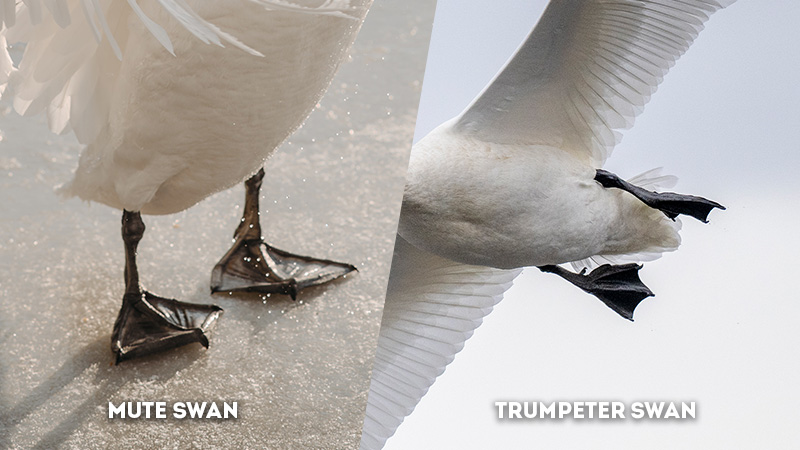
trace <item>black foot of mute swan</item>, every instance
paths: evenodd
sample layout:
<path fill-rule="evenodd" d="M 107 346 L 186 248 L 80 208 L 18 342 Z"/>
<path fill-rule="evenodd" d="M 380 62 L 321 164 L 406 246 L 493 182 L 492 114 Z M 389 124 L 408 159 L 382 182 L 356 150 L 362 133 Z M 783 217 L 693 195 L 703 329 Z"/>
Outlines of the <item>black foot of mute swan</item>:
<path fill-rule="evenodd" d="M 326 283 L 356 270 L 354 266 L 333 261 L 292 254 L 268 245 L 263 239 L 259 219 L 259 193 L 265 170 L 261 169 L 258 173 L 245 182 L 246 192 L 244 212 L 241 222 L 234 234 L 234 244 L 213 269 L 211 280 L 211 292 L 224 292 L 239 291 L 265 293 L 278 293 L 288 295 L 294 300 L 301 289 Z"/>
<path fill-rule="evenodd" d="M 187 303 L 156 296 L 144 290 L 140 285 L 136 259 L 136 249 L 144 234 L 145 226 L 139 213 L 125 210 L 122 217 L 122 235 L 125 247 L 126 262 L 125 269 L 125 282 L 126 288 L 121 309 L 114 325 L 112 340 L 112 350 L 116 355 L 116 363 L 139 356 L 166 350 L 197 342 L 208 348 L 209 342 L 205 334 L 216 322 L 224 310 L 214 305 L 204 305 Z"/>

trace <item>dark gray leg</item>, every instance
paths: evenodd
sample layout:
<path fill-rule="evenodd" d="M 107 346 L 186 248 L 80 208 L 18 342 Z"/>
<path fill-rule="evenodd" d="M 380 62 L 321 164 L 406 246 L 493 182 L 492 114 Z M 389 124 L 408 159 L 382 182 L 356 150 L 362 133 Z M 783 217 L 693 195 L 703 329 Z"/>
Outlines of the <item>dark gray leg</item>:
<path fill-rule="evenodd" d="M 212 305 L 200 305 L 181 302 L 156 296 L 142 289 L 140 285 L 136 257 L 138 244 L 143 236 L 145 228 L 139 212 L 123 211 L 122 222 L 122 234 L 126 254 L 125 281 L 126 287 L 122 306 L 114 326 L 111 349 L 117 355 L 116 362 L 174 348 L 198 341 L 207 348 L 209 343 L 205 334 L 216 322 L 222 312 L 222 308 Z"/>
<path fill-rule="evenodd" d="M 700 197 L 673 193 L 669 192 L 661 193 L 652 192 L 628 183 L 612 173 L 598 168 L 595 179 L 605 188 L 618 188 L 627 191 L 652 208 L 660 210 L 672 220 L 681 214 L 689 215 L 705 223 L 708 215 L 714 208 L 725 209 L 722 205 L 713 201 Z"/>
<path fill-rule="evenodd" d="M 260 187 L 265 173 L 263 169 L 245 182 L 246 192 L 244 212 L 242 219 L 234 234 L 234 244 L 213 269 L 211 279 L 211 292 L 227 292 L 231 291 L 286 294 L 295 300 L 299 291 L 305 288 L 323 284 L 343 276 L 355 270 L 354 266 L 333 261 L 292 254 L 269 245 L 263 240 L 260 222 L 259 203 Z"/>
<path fill-rule="evenodd" d="M 633 314 L 635 309 L 642 300 L 654 295 L 640 280 L 638 273 L 642 266 L 637 264 L 613 265 L 606 264 L 596 268 L 588 275 L 584 274 L 585 270 L 579 274 L 574 273 L 555 265 L 540 266 L 539 269 L 544 272 L 553 273 L 565 279 L 586 292 L 595 296 L 616 312 L 626 319 L 633 321 Z"/>

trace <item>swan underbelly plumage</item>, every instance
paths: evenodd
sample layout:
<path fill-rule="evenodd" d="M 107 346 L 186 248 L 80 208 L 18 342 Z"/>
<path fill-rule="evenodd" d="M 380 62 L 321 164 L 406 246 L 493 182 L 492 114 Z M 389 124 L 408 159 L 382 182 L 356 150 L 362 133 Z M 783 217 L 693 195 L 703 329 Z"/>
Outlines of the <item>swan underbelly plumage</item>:
<path fill-rule="evenodd" d="M 75 178 L 65 191 L 84 199 L 101 202 L 117 208 L 149 214 L 167 214 L 183 210 L 211 194 L 230 187 L 256 172 L 273 150 L 300 126 L 324 92 L 358 28 L 354 21 L 336 17 L 265 10 L 253 4 L 231 8 L 219 2 L 212 2 L 196 11 L 264 56 L 255 56 L 240 50 L 205 44 L 194 37 L 165 12 L 153 11 L 153 19 L 163 24 L 172 38 L 175 56 L 165 51 L 140 21 L 131 18 L 126 49 L 115 79 L 108 120 L 83 154 Z"/>
<path fill-rule="evenodd" d="M 505 269 L 572 262 L 598 255 L 624 255 L 634 253 L 658 253 L 676 249 L 679 243 L 678 224 L 656 210 L 648 208 L 626 191 L 605 189 L 594 180 L 595 170 L 584 160 L 553 146 L 489 143 L 453 130 L 452 121 L 440 126 L 415 145 L 410 160 L 406 190 L 398 233 L 406 240 L 419 248 L 464 264 L 487 266 Z"/>

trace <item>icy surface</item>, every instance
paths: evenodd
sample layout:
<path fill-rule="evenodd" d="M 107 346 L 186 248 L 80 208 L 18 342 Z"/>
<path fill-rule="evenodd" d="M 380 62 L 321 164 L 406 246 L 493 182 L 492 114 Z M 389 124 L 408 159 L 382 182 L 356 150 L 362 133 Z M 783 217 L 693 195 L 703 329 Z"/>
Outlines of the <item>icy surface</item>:
<path fill-rule="evenodd" d="M 359 440 L 375 342 L 377 336 L 434 5 L 432 0 L 378 1 L 373 7 L 353 49 L 351 61 L 343 65 L 330 90 L 304 127 L 268 161 L 261 199 L 262 223 L 267 240 L 281 249 L 354 263 L 359 272 L 331 285 L 302 292 L 295 303 L 285 296 L 208 294 L 210 269 L 228 248 L 243 207 L 242 187 L 217 194 L 181 214 L 144 218 L 148 229 L 139 247 L 140 274 L 145 287 L 159 295 L 197 303 L 214 303 L 226 309 L 205 351 L 199 344 L 114 366 L 110 345 L 111 330 L 123 296 L 123 248 L 120 236 L 120 212 L 101 205 L 59 199 L 53 188 L 68 181 L 77 164 L 80 147 L 71 136 L 53 136 L 42 118 L 19 118 L 4 102 L 0 130 L 0 442 L 0 447 L 21 448 L 355 448 Z M 238 401 L 238 420 L 108 420 L 107 403 L 127 401 Z"/>

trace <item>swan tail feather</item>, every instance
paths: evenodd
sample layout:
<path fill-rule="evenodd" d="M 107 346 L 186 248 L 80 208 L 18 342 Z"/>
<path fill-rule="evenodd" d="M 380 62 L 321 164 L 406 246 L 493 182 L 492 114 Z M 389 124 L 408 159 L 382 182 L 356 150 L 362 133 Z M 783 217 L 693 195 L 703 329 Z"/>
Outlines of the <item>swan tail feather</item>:
<path fill-rule="evenodd" d="M 602 254 L 575 261 L 569 263 L 574 270 L 578 272 L 585 269 L 590 271 L 596 268 L 607 264 L 612 265 L 620 265 L 653 261 L 661 257 L 664 253 L 676 250 L 680 242 L 679 232 L 683 226 L 679 217 L 672 220 L 660 220 L 669 230 L 663 234 L 667 237 L 657 244 L 640 251 L 617 254 Z M 658 191 L 674 188 L 678 181 L 678 177 L 663 173 L 663 168 L 659 167 L 644 172 L 628 179 L 627 182 L 647 190 Z M 643 213 L 652 215 L 654 220 L 661 218 L 663 214 L 642 204 L 637 206 L 643 209 Z"/>

